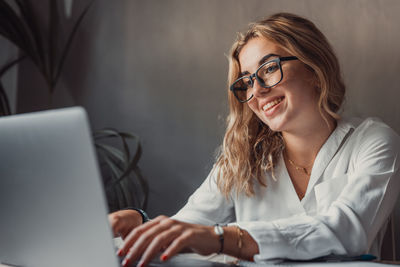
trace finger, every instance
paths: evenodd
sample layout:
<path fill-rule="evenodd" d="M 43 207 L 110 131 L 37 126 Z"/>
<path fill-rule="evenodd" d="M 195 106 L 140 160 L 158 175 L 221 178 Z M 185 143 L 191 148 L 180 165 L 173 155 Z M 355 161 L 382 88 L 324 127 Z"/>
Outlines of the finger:
<path fill-rule="evenodd" d="M 160 223 L 161 218 L 157 217 L 157 218 L 142 225 L 134 229 L 128 234 L 124 240 L 124 243 L 119 252 L 119 254 L 124 255 L 127 253 L 130 248 L 135 242 L 139 237 L 142 234 L 151 228 Z"/>
<path fill-rule="evenodd" d="M 163 220 L 165 221 L 160 221 L 160 223 L 146 232 L 141 235 L 133 245 L 129 251 L 128 252 L 126 258 L 127 259 L 131 261 L 138 260 L 139 258 L 148 247 L 151 242 L 164 232 L 171 228 L 173 222 L 174 224 L 175 222 L 171 220 Z"/>
<path fill-rule="evenodd" d="M 114 236 L 115 237 L 119 236 L 120 231 L 119 226 L 119 216 L 114 213 L 108 215 L 108 219 Z"/>
<path fill-rule="evenodd" d="M 142 256 L 140 261 L 139 266 L 143 265 L 147 265 L 150 261 L 152 259 L 161 251 L 162 251 L 163 247 L 168 246 L 170 245 L 172 241 L 182 234 L 183 229 L 181 225 L 175 225 L 170 229 L 160 234 L 156 237 L 154 238 L 145 251 Z M 165 260 L 167 259 L 163 259 L 163 261 Z"/>
<path fill-rule="evenodd" d="M 142 224 L 142 217 L 140 213 L 135 210 L 121 210 L 112 213 L 108 215 L 108 219 L 112 230 L 115 237 L 116 236 L 121 236 L 124 238 L 129 234 L 131 230 L 138 226 Z"/>
<path fill-rule="evenodd" d="M 190 240 L 193 236 L 193 232 L 191 231 L 187 231 L 173 241 L 160 257 L 161 261 L 164 261 L 169 259 L 174 256 L 181 251 L 190 244 Z"/>
<path fill-rule="evenodd" d="M 124 226 L 117 229 L 120 230 L 117 233 L 124 241 L 126 238 L 131 232 L 134 228 L 128 227 L 125 225 Z"/>
<path fill-rule="evenodd" d="M 125 236 L 131 231 L 129 230 L 133 228 L 137 225 L 133 225 L 128 215 L 130 214 L 127 211 L 123 210 L 124 211 L 119 211 L 112 213 L 108 215 L 109 222 L 114 235 L 114 237 L 119 236 Z"/>

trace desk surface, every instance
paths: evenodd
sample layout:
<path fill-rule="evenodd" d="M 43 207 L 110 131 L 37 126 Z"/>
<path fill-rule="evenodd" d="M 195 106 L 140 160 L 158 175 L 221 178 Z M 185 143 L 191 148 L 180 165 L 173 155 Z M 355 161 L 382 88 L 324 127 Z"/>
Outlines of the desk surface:
<path fill-rule="evenodd" d="M 346 266 L 357 267 L 372 267 L 391 266 L 395 266 L 391 264 L 386 264 L 374 262 L 356 261 L 354 262 L 285 262 L 276 264 L 272 263 L 268 264 L 269 263 L 243 263 L 238 266 L 249 267 L 259 267 L 280 266 L 284 266 L 315 267 L 342 267 Z"/>
<path fill-rule="evenodd" d="M 168 267 L 183 266 L 188 267 L 188 263 L 190 262 L 190 267 L 232 267 L 237 265 L 221 263 L 215 261 L 222 261 L 224 256 L 222 255 L 204 257 L 196 254 L 181 254 L 177 256 L 164 263 L 156 260 L 149 265 L 149 267 Z M 282 266 L 288 266 L 311 267 L 342 267 L 346 266 L 357 267 L 373 267 L 390 266 L 394 266 L 393 264 L 389 264 L 374 262 L 359 261 L 349 262 L 296 262 L 269 262 L 261 263 L 245 262 L 241 261 L 239 266 L 246 267 L 259 267 Z M 0 263 L 0 267 L 12 267 L 14 266 L 4 265 Z"/>
<path fill-rule="evenodd" d="M 372 267 L 391 266 L 395 266 L 393 265 L 385 264 L 381 263 L 369 262 L 352 262 L 330 263 L 307 263 L 301 262 L 303 263 L 296 263 L 292 262 L 287 264 L 283 263 L 278 264 L 280 265 L 270 264 L 261 264 L 257 263 L 256 265 L 255 263 L 242 265 L 239 266 L 248 267 L 258 267 L 281 266 L 289 266 L 310 267 L 342 267 L 346 266 L 355 267 Z M 208 263 L 210 264 L 205 265 L 203 264 L 195 266 L 191 265 L 190 267 L 213 267 L 234 266 L 232 265 L 228 265 L 212 262 Z M 158 263 L 154 263 L 149 266 L 150 267 L 167 267 L 168 265 L 162 264 Z M 0 267 L 13 267 L 6 265 L 0 264 Z M 168 266 L 173 266 L 175 265 L 170 265 Z"/>

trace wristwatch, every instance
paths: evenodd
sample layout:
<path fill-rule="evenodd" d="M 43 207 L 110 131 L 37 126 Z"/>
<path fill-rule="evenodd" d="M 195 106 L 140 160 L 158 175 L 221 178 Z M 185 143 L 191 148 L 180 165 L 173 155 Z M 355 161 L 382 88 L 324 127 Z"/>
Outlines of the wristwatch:
<path fill-rule="evenodd" d="M 215 224 L 214 227 L 214 232 L 218 235 L 220 243 L 220 251 L 217 253 L 219 254 L 223 252 L 224 244 L 224 232 L 223 227 L 219 224 Z"/>
<path fill-rule="evenodd" d="M 124 210 L 134 210 L 136 211 L 141 215 L 142 219 L 142 223 L 146 223 L 146 222 L 150 221 L 150 219 L 147 214 L 146 212 L 141 209 L 132 207 L 126 207 L 128 208 L 124 208 Z"/>

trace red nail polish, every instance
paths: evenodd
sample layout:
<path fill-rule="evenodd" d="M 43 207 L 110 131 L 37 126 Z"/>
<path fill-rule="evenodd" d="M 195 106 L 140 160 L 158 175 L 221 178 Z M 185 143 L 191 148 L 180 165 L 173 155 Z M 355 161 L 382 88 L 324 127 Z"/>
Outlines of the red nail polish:
<path fill-rule="evenodd" d="M 168 259 L 168 255 L 164 254 L 162 254 L 161 257 L 161 261 L 166 261 Z"/>
<path fill-rule="evenodd" d="M 128 266 L 130 262 L 129 259 L 124 259 L 124 261 L 122 263 L 123 266 L 126 267 Z"/>
<path fill-rule="evenodd" d="M 143 263 L 142 261 L 138 263 L 137 267 L 143 267 L 144 265 L 144 261 Z"/>
<path fill-rule="evenodd" d="M 121 257 L 123 254 L 122 248 L 121 250 L 120 248 L 117 252 L 117 255 Z"/>

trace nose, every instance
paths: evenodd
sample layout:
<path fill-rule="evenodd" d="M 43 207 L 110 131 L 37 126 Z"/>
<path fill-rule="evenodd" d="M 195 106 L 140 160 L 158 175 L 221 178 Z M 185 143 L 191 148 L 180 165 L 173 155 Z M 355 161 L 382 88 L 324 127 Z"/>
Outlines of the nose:
<path fill-rule="evenodd" d="M 253 86 L 253 93 L 254 97 L 262 97 L 269 93 L 271 90 L 271 88 L 266 88 L 261 85 L 257 79 L 254 79 Z"/>

